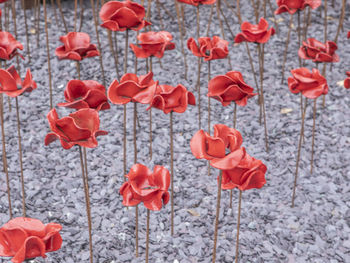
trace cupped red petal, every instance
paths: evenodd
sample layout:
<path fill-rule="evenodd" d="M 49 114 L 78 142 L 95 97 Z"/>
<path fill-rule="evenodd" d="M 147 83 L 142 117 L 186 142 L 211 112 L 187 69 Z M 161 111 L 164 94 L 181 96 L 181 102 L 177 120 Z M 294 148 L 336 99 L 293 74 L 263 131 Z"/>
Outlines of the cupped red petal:
<path fill-rule="evenodd" d="M 48 252 L 56 251 L 60 249 L 62 244 L 62 238 L 59 232 L 62 230 L 62 226 L 60 224 L 54 223 L 50 223 L 45 226 L 45 231 L 46 233 L 44 237 L 43 238 L 44 244 L 45 242 L 45 251 Z"/>
<path fill-rule="evenodd" d="M 153 172 L 151 176 L 152 180 L 152 185 L 159 187 L 160 190 L 167 191 L 170 185 L 170 175 L 169 170 L 162 166 L 158 165 L 156 165 L 153 170 Z"/>
<path fill-rule="evenodd" d="M 222 158 L 220 158 L 212 159 L 209 164 L 215 168 L 222 170 L 229 170 L 235 168 L 239 163 L 245 155 L 245 148 L 243 147 L 239 149 L 230 153 L 224 157 Z"/>
<path fill-rule="evenodd" d="M 11 261 L 14 263 L 20 263 L 27 259 L 35 258 L 40 256 L 44 259 L 46 257 L 45 252 L 45 245 L 41 238 L 34 236 L 29 236 L 25 241 L 23 245 L 17 252 Z"/>
<path fill-rule="evenodd" d="M 214 137 L 212 137 L 208 134 L 202 130 L 197 131 L 190 141 L 190 147 L 193 155 L 198 159 L 202 159 L 211 160 L 217 158 L 223 158 L 225 155 L 225 145 L 224 141 L 220 138 Z"/>

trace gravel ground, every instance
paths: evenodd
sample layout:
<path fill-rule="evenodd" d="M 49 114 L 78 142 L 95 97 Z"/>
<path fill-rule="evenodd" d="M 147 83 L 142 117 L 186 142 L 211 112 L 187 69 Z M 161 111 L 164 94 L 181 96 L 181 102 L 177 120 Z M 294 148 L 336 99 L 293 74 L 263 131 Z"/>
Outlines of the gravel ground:
<path fill-rule="evenodd" d="M 265 88 L 270 146 L 270 153 L 265 152 L 263 130 L 258 121 L 259 111 L 256 98 L 252 99 L 245 108 L 238 108 L 238 127 L 244 137 L 244 145 L 252 156 L 263 161 L 268 166 L 267 183 L 261 190 L 251 190 L 243 193 L 240 241 L 240 262 L 350 262 L 350 183 L 350 150 L 349 91 L 335 84 L 345 78 L 345 71 L 350 69 L 350 44 L 346 37 L 346 32 L 350 27 L 350 19 L 346 15 L 344 29 L 339 38 L 339 52 L 342 61 L 334 65 L 333 70 L 327 77 L 330 89 L 325 108 L 318 102 L 314 174 L 309 173 L 311 143 L 312 113 L 310 104 L 306 117 L 305 145 L 303 149 L 295 209 L 290 208 L 291 197 L 300 124 L 299 97 L 290 93 L 287 84 L 280 85 L 281 76 L 280 72 L 285 40 L 287 33 L 288 15 L 281 15 L 284 20 L 279 23 L 280 33 L 272 37 L 265 49 Z M 83 189 L 77 149 L 63 150 L 58 142 L 45 147 L 43 141 L 49 129 L 45 114 L 49 111 L 49 95 L 44 23 L 40 21 L 40 47 L 36 46 L 36 35 L 30 35 L 30 43 L 33 56 L 30 66 L 39 89 L 20 97 L 24 160 L 28 215 L 46 222 L 57 222 L 63 225 L 62 235 L 64 242 L 60 251 L 48 254 L 47 262 L 88 262 L 88 236 Z M 211 262 L 217 189 L 216 176 L 207 177 L 207 163 L 192 156 L 189 146 L 190 139 L 197 130 L 197 108 L 191 107 L 183 114 L 174 114 L 175 145 L 175 236 L 170 237 L 170 204 L 160 212 L 151 212 L 150 262 L 171 262 L 178 263 Z M 146 210 L 140 207 L 140 259 L 134 258 L 134 209 L 123 207 L 119 189 L 123 182 L 122 161 L 122 107 L 113 105 L 111 110 L 101 112 L 101 129 L 109 131 L 109 136 L 99 137 L 99 147 L 88 151 L 89 180 L 92 206 L 94 254 L 95 262 L 144 262 Z M 153 110 L 154 127 L 153 160 L 148 159 L 148 114 L 143 106 L 138 106 L 141 126 L 138 131 L 139 162 L 152 168 L 156 163 L 168 167 L 170 162 L 169 117 L 159 111 Z M 178 49 L 167 52 L 162 60 L 163 70 L 158 63 L 154 64 L 155 78 L 161 83 L 174 85 L 181 83 L 193 91 L 197 73 L 197 59 L 186 50 L 189 69 L 189 81 L 183 78 L 183 63 L 176 20 L 172 20 L 161 10 L 166 30 L 173 33 Z M 54 54 L 55 48 L 60 45 L 59 36 L 64 34 L 62 22 L 57 27 L 51 6 L 48 7 L 51 60 L 53 70 L 54 104 L 64 101 L 63 91 L 66 83 L 77 76 L 74 62 L 58 60 Z M 222 197 L 217 255 L 217 262 L 233 262 L 236 231 L 238 191 L 234 191 L 233 209 L 229 209 L 229 192 L 224 190 Z M 15 105 L 12 100 L 13 110 L 9 112 L 7 102 L 5 118 L 9 164 L 14 212 L 15 216 L 21 216 L 21 203 Z M 226 27 L 229 42 L 233 69 L 241 71 L 247 83 L 254 84 L 244 45 L 233 46 L 233 40 Z M 100 28 L 107 85 L 115 78 L 114 62 L 109 51 L 106 30 Z M 233 106 L 224 108 L 216 101 L 212 101 L 213 123 L 232 125 Z M 100 67 L 98 57 L 82 62 L 82 79 L 101 80 Z M 318 9 L 312 13 L 312 25 L 309 30 L 309 35 L 323 41 L 323 17 Z M 8 221 L 5 177 L 3 173 L 0 179 L 0 224 Z M 195 35 L 195 7 L 185 6 L 186 39 Z M 286 77 L 290 75 L 288 71 L 297 65 L 297 34 L 293 30 L 287 65 Z M 341 0 L 337 0 L 336 10 L 330 6 L 328 13 L 329 17 L 328 30 L 331 40 L 335 35 Z M 92 42 L 96 43 L 91 10 L 86 0 L 84 22 L 82 31 L 90 34 Z M 132 133 L 132 105 L 128 105 L 128 170 L 133 162 Z M 231 69 L 226 60 L 212 62 L 212 76 L 225 73 Z M 63 2 L 65 17 L 72 31 L 74 3 Z M 207 64 L 202 66 L 202 106 L 206 109 Z M 247 1 L 242 1 L 242 14 L 244 20 L 254 21 L 252 8 Z M 225 12 L 234 34 L 239 33 L 239 25 L 229 9 L 225 8 Z M 204 6 L 201 10 L 201 33 L 205 32 L 210 7 Z M 18 8 L 19 40 L 25 43 L 22 11 Z M 124 44 L 123 34 L 117 33 L 121 68 Z M 210 35 L 220 34 L 219 23 L 215 17 Z M 156 10 L 153 15 L 153 30 L 160 30 Z M 173 1 L 163 0 L 163 2 L 175 17 Z M 128 63 L 129 71 L 133 71 L 133 55 L 130 51 Z M 145 64 L 143 60 L 139 64 L 139 72 L 145 73 Z M 63 116 L 71 111 L 61 108 L 58 115 Z M 280 113 L 285 107 L 292 110 L 286 114 Z M 135 33 L 131 33 L 130 43 L 135 42 Z M 207 115 L 204 111 L 202 120 L 205 125 Z M 29 27 L 34 28 L 34 22 L 32 17 Z M 42 258 L 34 262 L 43 262 Z"/>

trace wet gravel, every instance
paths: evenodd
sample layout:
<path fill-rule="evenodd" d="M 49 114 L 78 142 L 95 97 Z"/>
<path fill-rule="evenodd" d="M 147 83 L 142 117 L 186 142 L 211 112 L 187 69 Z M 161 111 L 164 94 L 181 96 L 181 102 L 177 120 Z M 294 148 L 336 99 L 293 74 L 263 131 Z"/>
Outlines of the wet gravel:
<path fill-rule="evenodd" d="M 338 39 L 340 60 L 327 75 L 330 91 L 326 99 L 326 107 L 322 108 L 321 98 L 318 102 L 314 173 L 310 175 L 312 112 L 310 103 L 306 117 L 305 143 L 302 152 L 295 209 L 290 207 L 298 138 L 300 129 L 299 97 L 290 93 L 286 83 L 281 84 L 281 66 L 289 16 L 280 15 L 279 31 L 266 46 L 264 85 L 270 145 L 270 153 L 264 152 L 264 127 L 259 125 L 259 109 L 256 98 L 252 99 L 245 108 L 239 108 L 237 127 L 244 137 L 244 145 L 252 156 L 263 161 L 268 166 L 267 183 L 262 189 L 246 191 L 243 195 L 240 240 L 240 262 L 350 262 L 350 168 L 350 92 L 336 84 L 345 78 L 345 71 L 350 69 L 350 43 L 346 38 L 346 33 L 350 28 L 350 18 L 345 16 L 344 30 Z M 38 89 L 19 98 L 22 129 L 28 216 L 48 222 L 57 222 L 63 225 L 62 236 L 64 241 L 61 251 L 48 254 L 47 262 L 88 262 L 88 234 L 78 149 L 63 150 L 58 142 L 45 147 L 43 140 L 49 130 L 46 115 L 49 110 L 49 92 L 44 23 L 41 19 L 39 47 L 36 42 L 36 35 L 30 34 L 31 63 L 23 62 L 22 69 L 29 66 L 37 83 Z M 191 156 L 189 141 L 198 128 L 196 107 L 190 107 L 184 114 L 174 114 L 175 164 L 175 236 L 170 237 L 170 205 L 166 206 L 161 212 L 151 212 L 150 262 L 167 262 L 178 263 L 211 262 L 217 189 L 216 180 L 217 171 L 212 170 L 212 177 L 207 177 L 207 163 Z M 100 113 L 101 129 L 109 131 L 109 136 L 98 137 L 99 147 L 88 151 L 89 181 L 92 207 L 94 255 L 95 262 L 144 262 L 146 210 L 140 207 L 140 259 L 134 258 L 134 209 L 123 207 L 119 189 L 123 182 L 122 149 L 122 107 L 113 105 L 111 110 Z M 145 106 L 139 106 L 138 149 L 139 162 L 152 168 L 156 164 L 170 167 L 169 116 L 153 109 L 153 160 L 148 158 L 148 113 Z M 165 30 L 173 33 L 177 46 L 176 50 L 166 52 L 162 62 L 163 70 L 156 59 L 153 67 L 156 79 L 165 84 L 176 85 L 180 83 L 194 91 L 197 72 L 197 59 L 186 49 L 189 80 L 184 79 L 180 39 L 176 22 L 161 9 Z M 52 7 L 48 4 L 50 46 L 55 104 L 64 101 L 63 90 L 69 80 L 77 77 L 75 63 L 68 61 L 58 61 L 54 54 L 55 48 L 60 45 L 59 36 L 64 34 L 62 22 L 57 25 Z M 236 231 L 238 191 L 234 191 L 233 209 L 229 209 L 229 191 L 224 191 L 222 195 L 217 256 L 217 262 L 233 262 Z M 6 142 L 15 216 L 21 216 L 21 202 L 15 104 L 13 99 L 11 112 L 5 99 Z M 231 69 L 241 71 L 247 83 L 254 87 L 254 82 L 244 45 L 233 46 L 233 40 L 225 24 L 226 37 L 230 42 Z M 110 54 L 106 30 L 99 27 L 107 87 L 116 76 L 113 61 Z M 212 101 L 212 123 L 233 124 L 233 105 L 223 108 L 219 102 Z M 102 80 L 98 57 L 82 61 L 82 79 Z M 288 71 L 298 66 L 296 24 L 294 23 L 285 75 L 290 76 Z M 323 41 L 323 18 L 322 9 L 312 12 L 312 24 L 309 29 L 309 35 Z M 196 35 L 196 9 L 185 5 L 186 39 Z M 1 172 L 0 183 L 0 224 L 8 221 L 5 177 Z M 96 40 L 89 0 L 85 3 L 85 11 L 82 31 L 90 34 L 93 44 Z M 335 8 L 329 7 L 328 31 L 330 40 L 334 38 L 339 17 L 340 1 Z M 128 170 L 133 163 L 132 132 L 132 105 L 128 105 Z M 203 114 L 203 126 L 206 127 L 206 107 L 207 65 L 203 64 L 201 77 Z M 212 77 L 231 70 L 227 60 L 212 61 Z M 223 1 L 224 13 L 234 34 L 240 32 L 237 19 Z M 62 1 L 67 24 L 72 31 L 74 2 Z M 241 1 L 243 20 L 254 21 L 252 8 L 247 1 Z M 205 5 L 201 9 L 201 35 L 205 34 L 210 7 Z M 17 20 L 20 40 L 25 45 L 23 12 L 18 8 Z M 117 33 L 120 67 L 122 72 L 124 33 Z M 155 2 L 152 8 L 153 30 L 161 30 Z M 210 35 L 221 34 L 215 14 Z M 169 11 L 176 17 L 173 1 L 162 1 Z M 128 68 L 131 73 L 134 69 L 133 54 L 129 52 Z M 34 28 L 33 11 L 28 11 L 30 29 Z M 139 61 L 139 72 L 145 73 L 145 61 Z M 59 108 L 60 117 L 71 111 Z M 252 43 L 250 46 L 257 66 L 256 53 Z M 130 42 L 135 42 L 135 33 L 131 33 Z M 270 9 L 267 16 L 272 24 Z M 41 258 L 34 262 L 45 262 Z M 309 69 L 314 65 L 307 62 Z"/>

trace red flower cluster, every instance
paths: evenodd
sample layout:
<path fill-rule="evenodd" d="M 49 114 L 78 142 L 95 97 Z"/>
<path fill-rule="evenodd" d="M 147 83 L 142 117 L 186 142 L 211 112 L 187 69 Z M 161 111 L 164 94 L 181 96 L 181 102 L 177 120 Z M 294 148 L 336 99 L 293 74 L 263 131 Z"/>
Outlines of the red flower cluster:
<path fill-rule="evenodd" d="M 210 136 L 207 132 L 200 130 L 195 134 L 191 140 L 190 145 L 192 153 L 197 159 L 205 159 L 210 161 L 210 165 L 216 168 L 223 170 L 230 170 L 236 167 L 240 162 L 245 155 L 245 148 L 241 147 L 243 139 L 239 131 L 222 124 L 215 124 L 214 127 L 214 136 Z M 225 154 L 228 149 L 229 153 Z"/>
<path fill-rule="evenodd" d="M 328 87 L 327 80 L 320 74 L 319 70 L 313 69 L 311 73 L 310 70 L 306 68 L 299 68 L 291 70 L 292 76 L 288 78 L 288 84 L 289 88 L 292 93 L 297 93 L 301 92 L 304 97 L 311 99 L 315 99 L 322 95 L 328 94 Z"/>
<path fill-rule="evenodd" d="M 188 48 L 193 54 L 194 55 L 198 57 L 203 57 L 205 61 L 208 61 L 218 59 L 223 59 L 227 57 L 229 52 L 228 47 L 228 41 L 224 40 L 217 36 L 214 36 L 212 39 L 208 37 L 202 37 L 198 39 L 198 46 L 194 38 L 189 38 L 187 42 L 187 46 Z"/>
<path fill-rule="evenodd" d="M 137 37 L 140 42 L 139 45 L 142 47 L 139 47 L 131 43 L 130 46 L 133 51 L 138 58 L 147 58 L 151 56 L 156 56 L 154 57 L 162 58 L 165 50 L 171 50 L 175 49 L 175 44 L 171 42 L 173 38 L 169 32 L 165 31 L 156 32 L 150 31 L 151 32 L 142 33 Z"/>
<path fill-rule="evenodd" d="M 62 240 L 61 236 L 59 232 L 62 228 L 61 224 L 51 223 L 44 225 L 40 220 L 29 218 L 19 217 L 11 220 L 0 228 L 0 257 L 13 257 L 11 262 L 20 263 L 27 259 L 31 259 L 39 256 L 46 258 L 45 253 L 55 251 L 61 248 Z"/>
<path fill-rule="evenodd" d="M 126 177 L 128 178 L 128 181 L 124 183 L 120 189 L 120 193 L 123 197 L 123 205 L 128 206 L 135 206 L 142 202 L 143 202 L 146 208 L 152 210 L 157 211 L 161 210 L 162 206 L 167 204 L 170 196 L 168 190 L 170 183 L 170 175 L 169 171 L 165 168 L 159 165 L 155 166 L 153 172 L 148 168 L 141 164 L 134 164 Z"/>
<path fill-rule="evenodd" d="M 75 109 L 90 108 L 94 109 L 98 111 L 101 110 L 105 110 L 110 108 L 106 94 L 106 90 L 104 86 L 96 81 L 92 80 L 87 80 L 83 81 L 79 80 L 70 80 L 68 83 L 64 92 L 64 95 L 67 102 L 65 103 L 59 103 L 58 106 L 66 107 Z"/>
<path fill-rule="evenodd" d="M 339 57 L 335 52 L 338 48 L 336 43 L 332 41 L 327 41 L 325 44 L 313 38 L 309 38 L 306 42 L 304 41 L 298 52 L 299 56 L 303 59 L 312 59 L 314 63 L 315 61 L 316 63 L 323 62 L 339 62 Z"/>
<path fill-rule="evenodd" d="M 180 2 L 191 5 L 196 6 L 200 5 L 198 4 L 203 4 L 208 5 L 215 4 L 216 2 L 216 0 L 177 0 Z"/>
<path fill-rule="evenodd" d="M 175 87 L 167 85 L 161 85 L 157 86 L 156 94 L 154 95 L 153 99 L 150 104 L 149 108 L 147 110 L 153 107 L 162 110 L 166 114 L 172 112 L 182 113 L 186 111 L 188 104 L 192 105 L 196 104 L 194 95 L 186 89 L 183 85 L 180 84 Z"/>
<path fill-rule="evenodd" d="M 344 86 L 346 89 L 350 89 L 350 71 L 349 71 L 347 72 L 346 73 L 347 77 L 348 76 L 344 81 Z"/>
<path fill-rule="evenodd" d="M 99 15 L 103 23 L 101 26 L 110 30 L 115 31 L 124 31 L 128 29 L 131 29 L 135 31 L 139 31 L 146 26 L 152 24 L 144 20 L 145 14 L 145 10 L 143 6 L 137 3 L 128 0 L 126 1 L 111 1 L 104 4 L 101 8 Z"/>
<path fill-rule="evenodd" d="M 252 92 L 254 89 L 246 84 L 243 79 L 243 77 L 241 73 L 237 71 L 230 71 L 224 75 L 220 75 L 215 77 L 209 81 L 208 88 L 209 92 L 208 92 L 207 96 L 211 97 L 221 102 L 223 106 L 227 106 L 233 101 L 240 106 L 244 106 L 247 104 L 247 100 L 257 94 Z"/>
<path fill-rule="evenodd" d="M 98 145 L 96 137 L 102 135 L 109 134 L 105 131 L 99 130 L 100 121 L 98 113 L 95 109 L 84 108 L 72 113 L 65 117 L 59 119 L 58 115 L 55 109 L 53 109 L 49 112 L 47 116 L 49 123 L 52 132 L 46 135 L 45 140 L 45 146 L 58 139 L 59 139 L 63 148 L 65 149 L 69 149 L 75 145 L 79 145 L 83 147 L 94 148 Z"/>
<path fill-rule="evenodd" d="M 14 66 L 12 66 L 6 70 L 2 69 L 0 69 L 0 93 L 4 93 L 9 96 L 12 97 L 16 97 L 24 93 L 25 92 L 30 92 L 37 88 L 37 84 L 35 82 L 32 78 L 32 75 L 30 70 L 28 68 L 24 81 L 22 81 L 19 75 Z"/>
<path fill-rule="evenodd" d="M 128 73 L 122 76 L 119 83 L 116 79 L 113 81 L 108 90 L 108 97 L 110 101 L 114 104 L 125 104 L 131 101 L 140 103 L 147 104 L 151 102 L 155 94 L 158 83 L 153 80 L 153 74 L 154 73 L 150 72 L 146 75 L 142 75 L 138 77 L 136 74 Z"/>
<path fill-rule="evenodd" d="M 90 43 L 90 37 L 87 33 L 79 32 L 70 32 L 66 35 L 60 37 L 60 40 L 64 45 L 57 48 L 55 52 L 59 59 L 67 59 L 79 61 L 89 57 L 99 56 L 99 52 L 96 47 L 96 45 Z"/>
<path fill-rule="evenodd" d="M 243 22 L 241 26 L 242 33 L 237 34 L 234 41 L 236 43 L 247 42 L 264 43 L 268 42 L 271 36 L 275 34 L 275 30 L 272 26 L 269 30 L 268 28 L 269 24 L 268 23 L 264 18 L 261 18 L 258 25 L 255 25 L 248 22 Z"/>
<path fill-rule="evenodd" d="M 222 170 L 222 189 L 232 189 L 237 188 L 242 191 L 251 189 L 256 188 L 261 188 L 266 182 L 265 175 L 267 168 L 261 161 L 254 158 L 247 154 L 246 153 L 244 157 L 236 167 L 230 170 Z"/>
<path fill-rule="evenodd" d="M 0 59 L 3 60 L 9 60 L 13 58 L 14 56 L 19 55 L 23 60 L 24 58 L 20 53 L 19 54 L 17 49 L 23 50 L 23 45 L 15 39 L 13 35 L 9 33 L 4 31 L 0 31 Z"/>
<path fill-rule="evenodd" d="M 298 11 L 306 9 L 304 8 L 308 6 L 309 6 L 313 9 L 315 9 L 319 7 L 322 3 L 322 1 L 320 0 L 277 0 L 278 9 L 275 12 L 275 14 L 280 14 L 286 12 L 290 13 L 288 14 L 293 14 Z"/>

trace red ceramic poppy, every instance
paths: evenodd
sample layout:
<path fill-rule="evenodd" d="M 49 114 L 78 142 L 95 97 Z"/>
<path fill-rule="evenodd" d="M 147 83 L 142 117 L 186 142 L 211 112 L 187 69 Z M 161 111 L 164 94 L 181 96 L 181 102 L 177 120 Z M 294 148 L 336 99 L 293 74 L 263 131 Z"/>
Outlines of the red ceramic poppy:
<path fill-rule="evenodd" d="M 138 58 L 147 58 L 151 56 L 156 56 L 154 57 L 162 58 L 165 50 L 171 50 L 175 49 L 175 44 L 170 41 L 174 38 L 169 32 L 165 31 L 156 32 L 150 31 L 151 32 L 142 33 L 137 37 L 140 42 L 140 47 L 130 43 L 130 47 Z"/>
<path fill-rule="evenodd" d="M 346 73 L 347 77 L 348 76 L 344 81 L 344 86 L 346 89 L 350 89 L 350 71 L 349 71 L 347 72 Z"/>
<path fill-rule="evenodd" d="M 12 66 L 6 70 L 2 69 L 0 69 L 0 93 L 4 93 L 9 96 L 12 97 L 16 97 L 24 93 L 25 92 L 30 92 L 35 89 L 37 88 L 37 84 L 35 82 L 32 78 L 32 75 L 30 69 L 28 69 L 25 77 L 24 81 L 22 81 L 19 75 L 14 66 Z"/>
<path fill-rule="evenodd" d="M 258 25 L 252 24 L 248 22 L 243 22 L 241 26 L 242 33 L 237 34 L 234 41 L 236 43 L 246 42 L 265 43 L 269 40 L 271 36 L 275 34 L 275 30 L 272 26 L 269 30 L 268 28 L 269 24 L 268 23 L 264 18 L 261 18 Z"/>
<path fill-rule="evenodd" d="M 211 97 L 221 102 L 223 106 L 227 106 L 233 101 L 240 106 L 244 106 L 247 104 L 247 100 L 257 94 L 252 92 L 255 90 L 244 82 L 243 77 L 241 73 L 237 71 L 230 71 L 224 75 L 220 75 L 215 77 L 209 81 L 208 88 L 209 92 L 208 92 L 207 96 Z"/>
<path fill-rule="evenodd" d="M 52 132 L 46 135 L 45 140 L 45 146 L 58 139 L 59 139 L 63 148 L 65 149 L 69 149 L 75 145 L 79 145 L 84 147 L 93 148 L 97 147 L 98 143 L 96 139 L 97 136 L 109 134 L 105 131 L 99 130 L 100 122 L 98 112 L 93 109 L 84 108 L 72 113 L 65 117 L 59 119 L 58 115 L 55 109 L 53 109 L 49 112 L 47 116 L 49 123 Z"/>
<path fill-rule="evenodd" d="M 306 98 L 313 99 L 317 98 L 322 95 L 328 94 L 328 86 L 327 81 L 320 73 L 318 69 L 313 69 L 312 72 L 306 68 L 299 68 L 291 70 L 293 76 L 288 78 L 288 84 L 289 88 L 292 93 L 297 93 L 301 92 Z"/>
<path fill-rule="evenodd" d="M 306 6 L 310 6 L 313 9 L 315 9 L 319 7 L 322 3 L 322 1 L 320 0 L 277 0 L 278 9 L 275 12 L 275 14 L 280 14 L 286 12 L 290 13 L 288 14 L 293 14 L 298 11 L 303 10 Z"/>
<path fill-rule="evenodd" d="M 19 54 L 17 49 L 23 50 L 23 45 L 15 39 L 13 35 L 9 33 L 4 31 L 0 31 L 0 59 L 3 60 L 9 60 L 13 58 L 13 57 L 17 55 L 24 59 L 24 58 L 20 53 Z"/>
<path fill-rule="evenodd" d="M 67 102 L 65 103 L 59 103 L 58 106 L 66 107 L 75 109 L 90 108 L 94 109 L 98 111 L 101 110 L 105 110 L 110 108 L 106 94 L 106 90 L 104 86 L 96 81 L 92 80 L 87 80 L 83 81 L 79 80 L 72 80 L 68 82 L 68 83 L 64 92 L 64 95 Z"/>
<path fill-rule="evenodd" d="M 180 2 L 191 5 L 196 6 L 200 5 L 201 4 L 209 5 L 217 3 L 216 2 L 216 0 L 178 0 L 178 2 Z"/>
<path fill-rule="evenodd" d="M 217 36 L 214 36 L 212 39 L 208 37 L 202 37 L 198 39 L 198 46 L 197 44 L 195 40 L 196 39 L 190 38 L 188 39 L 187 44 L 188 49 L 196 56 L 199 57 L 203 57 L 205 61 L 208 61 L 218 59 L 223 59 L 227 57 L 229 52 L 228 47 L 228 41 L 224 40 Z"/>
<path fill-rule="evenodd" d="M 146 75 L 142 75 L 138 77 L 137 75 L 131 73 L 127 73 L 123 75 L 120 81 L 114 80 L 108 89 L 108 97 L 110 101 L 114 104 L 125 104 L 131 101 L 146 104 L 150 103 L 156 91 L 157 82 L 153 81 L 153 74 L 154 73 L 150 72 Z"/>
<path fill-rule="evenodd" d="M 143 6 L 137 3 L 128 0 L 126 1 L 111 1 L 106 3 L 102 6 L 99 14 L 101 19 L 104 22 L 101 26 L 110 30 L 115 31 L 124 31 L 128 29 L 131 29 L 135 31 L 138 31 L 147 26 L 152 24 L 144 20 L 145 14 L 145 10 Z"/>
<path fill-rule="evenodd" d="M 89 57 L 99 56 L 99 52 L 96 47 L 96 45 L 90 43 L 90 37 L 87 33 L 79 32 L 70 32 L 66 35 L 60 37 L 60 40 L 64 45 L 57 48 L 55 52 L 59 59 L 67 59 L 79 61 Z"/>
<path fill-rule="evenodd" d="M 350 30 L 347 34 L 347 37 L 349 40 L 350 36 Z"/>
<path fill-rule="evenodd" d="M 0 257 L 13 257 L 11 262 L 20 263 L 27 259 L 30 259 L 40 257 L 46 258 L 45 252 L 49 252 L 56 251 L 61 248 L 62 240 L 61 236 L 59 232 L 62 228 L 61 224 L 51 223 L 44 225 L 40 220 L 29 218 L 17 217 L 4 224 L 0 229 Z"/>
<path fill-rule="evenodd" d="M 222 124 L 215 124 L 214 127 L 214 136 L 210 136 L 207 132 L 200 130 L 192 137 L 190 144 L 191 150 L 193 155 L 198 159 L 205 159 L 210 161 L 210 165 L 216 168 L 223 170 L 229 170 L 235 168 L 239 164 L 241 160 L 245 155 L 245 148 L 241 147 L 243 139 L 239 131 Z M 230 151 L 226 154 L 226 150 Z"/>
<path fill-rule="evenodd" d="M 175 87 L 167 85 L 161 85 L 157 86 L 157 90 L 155 95 L 150 105 L 147 109 L 148 111 L 152 107 L 162 110 L 166 114 L 172 112 L 182 113 L 186 111 L 188 104 L 192 105 L 196 104 L 194 95 L 186 89 L 183 85 L 179 84 L 179 85 Z"/>
<path fill-rule="evenodd" d="M 266 182 L 265 178 L 265 174 L 267 170 L 267 168 L 261 161 L 254 158 L 247 154 L 245 156 L 235 168 L 230 170 L 224 170 L 222 173 L 222 189 L 232 189 L 237 188 L 242 191 L 243 191 L 255 188 L 261 188 Z"/>
<path fill-rule="evenodd" d="M 325 44 L 313 38 L 309 38 L 306 42 L 304 41 L 298 52 L 299 56 L 303 59 L 312 59 L 314 63 L 315 61 L 316 63 L 323 62 L 339 62 L 339 57 L 335 52 L 338 48 L 336 43 L 332 41 L 327 41 Z"/>
<path fill-rule="evenodd" d="M 126 175 L 128 181 L 124 183 L 120 189 L 120 194 L 123 195 L 123 205 L 128 206 L 134 206 L 142 202 L 143 202 L 146 208 L 155 211 L 159 211 L 162 207 L 162 206 L 167 204 L 170 196 L 168 190 L 170 183 L 170 175 L 169 171 L 165 168 L 159 165 L 155 166 L 153 172 L 145 166 L 141 164 L 136 164 L 132 166 L 132 167 L 128 175 Z"/>

